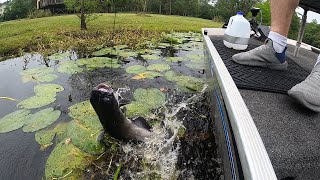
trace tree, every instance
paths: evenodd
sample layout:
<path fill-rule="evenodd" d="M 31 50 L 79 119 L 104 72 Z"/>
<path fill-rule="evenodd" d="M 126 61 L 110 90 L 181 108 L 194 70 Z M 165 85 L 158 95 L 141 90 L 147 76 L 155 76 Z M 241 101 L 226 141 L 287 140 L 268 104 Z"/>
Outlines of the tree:
<path fill-rule="evenodd" d="M 82 30 L 86 30 L 87 28 L 87 22 L 94 19 L 94 17 L 92 13 L 101 11 L 102 3 L 108 3 L 108 1 L 104 0 L 105 1 L 97 0 L 65 0 L 64 2 L 66 6 L 66 8 L 70 11 L 76 12 L 80 20 L 80 26 Z"/>
<path fill-rule="evenodd" d="M 27 17 L 28 13 L 36 9 L 36 4 L 34 0 L 10 0 L 7 5 L 5 9 L 5 11 L 3 17 L 4 20 L 10 20 L 19 19 Z"/>

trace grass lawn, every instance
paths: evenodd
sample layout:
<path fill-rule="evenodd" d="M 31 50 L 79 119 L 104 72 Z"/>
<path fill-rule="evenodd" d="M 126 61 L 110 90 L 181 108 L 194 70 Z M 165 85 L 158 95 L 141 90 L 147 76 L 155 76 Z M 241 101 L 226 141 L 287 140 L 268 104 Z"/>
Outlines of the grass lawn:
<path fill-rule="evenodd" d="M 59 44 L 63 44 L 71 43 L 75 41 L 70 34 L 86 34 L 88 40 L 92 39 L 89 43 L 93 43 L 92 38 L 98 38 L 97 32 L 103 33 L 109 31 L 109 32 L 113 29 L 114 14 L 97 14 L 97 18 L 95 20 L 88 23 L 88 30 L 84 32 L 80 30 L 80 22 L 77 16 L 73 15 L 57 16 L 34 19 L 27 19 L 17 20 L 0 23 L 0 56 L 12 55 L 17 54 L 18 50 L 27 51 L 38 50 L 40 47 L 34 48 L 32 46 L 40 46 L 44 49 L 46 48 L 50 49 L 51 48 L 56 50 Z M 134 30 L 139 29 L 146 31 L 159 32 L 168 31 L 189 32 L 187 31 L 199 32 L 204 27 L 221 27 L 222 24 L 203 19 L 195 18 L 191 17 L 173 16 L 150 14 L 144 15 L 122 13 L 117 15 L 115 28 L 118 29 Z M 61 45 L 62 49 L 66 47 Z"/>

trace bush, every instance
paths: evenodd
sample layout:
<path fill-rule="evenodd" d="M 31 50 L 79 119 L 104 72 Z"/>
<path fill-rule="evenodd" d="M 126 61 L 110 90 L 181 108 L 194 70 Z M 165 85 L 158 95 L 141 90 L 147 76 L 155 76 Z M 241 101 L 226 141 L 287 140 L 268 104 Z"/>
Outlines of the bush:
<path fill-rule="evenodd" d="M 50 10 L 35 10 L 28 13 L 28 18 L 32 19 L 36 18 L 47 17 L 52 16 L 52 14 Z"/>

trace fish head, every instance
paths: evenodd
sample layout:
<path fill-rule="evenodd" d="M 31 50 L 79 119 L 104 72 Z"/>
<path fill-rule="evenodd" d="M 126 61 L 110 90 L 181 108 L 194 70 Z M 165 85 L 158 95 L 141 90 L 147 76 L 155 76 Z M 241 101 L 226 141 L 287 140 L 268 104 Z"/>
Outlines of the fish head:
<path fill-rule="evenodd" d="M 117 113 L 119 110 L 119 103 L 114 91 L 111 86 L 109 86 L 106 84 L 105 84 L 102 83 L 92 89 L 90 100 L 91 104 L 99 117 L 109 117 L 113 115 L 111 114 Z"/>

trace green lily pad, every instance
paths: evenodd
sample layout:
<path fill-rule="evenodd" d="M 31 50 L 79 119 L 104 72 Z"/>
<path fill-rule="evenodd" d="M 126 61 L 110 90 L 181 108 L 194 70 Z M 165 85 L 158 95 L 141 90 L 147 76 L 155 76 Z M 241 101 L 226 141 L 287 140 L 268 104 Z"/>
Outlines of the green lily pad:
<path fill-rule="evenodd" d="M 152 71 L 157 71 L 161 72 L 166 71 L 170 69 L 170 66 L 167 64 L 152 64 L 148 66 L 147 69 L 147 70 Z"/>
<path fill-rule="evenodd" d="M 177 76 L 175 72 L 173 71 L 169 71 L 164 74 L 164 75 L 167 80 L 172 82 L 176 80 L 175 79 Z"/>
<path fill-rule="evenodd" d="M 22 127 L 29 118 L 30 112 L 29 110 L 19 110 L 5 116 L 1 119 L 0 120 L 0 133 L 6 133 L 12 131 L 13 131 Z"/>
<path fill-rule="evenodd" d="M 168 62 L 179 62 L 184 61 L 184 58 L 180 57 L 167 57 L 166 60 Z"/>
<path fill-rule="evenodd" d="M 140 116 L 144 117 L 150 115 L 151 113 L 150 108 L 145 105 L 144 103 L 135 101 L 132 101 L 130 104 L 126 105 L 127 111 L 126 113 L 127 117 L 131 118 L 135 117 Z"/>
<path fill-rule="evenodd" d="M 160 52 L 158 50 L 146 49 L 141 49 L 143 50 L 140 50 L 139 49 L 138 54 L 143 54 L 141 55 L 146 54 L 156 54 Z"/>
<path fill-rule="evenodd" d="M 78 148 L 71 143 L 67 144 L 63 141 L 56 145 L 56 146 L 50 155 L 46 163 L 45 172 L 46 179 L 49 179 L 60 178 L 64 177 L 68 179 L 82 179 L 81 176 L 86 167 L 90 165 L 89 161 L 86 159 L 89 155 L 83 152 Z"/>
<path fill-rule="evenodd" d="M 76 104 L 70 107 L 69 108 L 70 111 L 68 115 L 74 119 L 84 119 L 88 117 L 97 117 L 96 113 L 91 104 L 90 101 L 85 101 Z"/>
<path fill-rule="evenodd" d="M 196 63 L 190 63 L 186 64 L 186 68 L 187 67 L 194 69 L 201 69 L 199 70 L 204 69 L 205 69 L 205 68 L 204 64 Z"/>
<path fill-rule="evenodd" d="M 203 55 L 193 54 L 189 54 L 185 56 L 187 57 L 187 58 L 191 60 L 191 62 L 197 63 L 202 62 L 204 62 L 204 56 Z"/>
<path fill-rule="evenodd" d="M 118 50 L 129 48 L 128 47 L 127 45 L 126 45 L 118 45 L 113 47 Z"/>
<path fill-rule="evenodd" d="M 145 78 L 150 79 L 154 79 L 154 78 L 163 76 L 161 73 L 157 72 L 150 71 L 147 71 L 140 73 L 136 75 L 133 77 L 131 78 L 136 80 L 147 79 Z"/>
<path fill-rule="evenodd" d="M 94 58 L 86 59 L 80 59 L 76 62 L 80 65 L 84 65 L 86 66 L 88 70 L 94 70 L 94 69 L 107 67 L 112 68 L 118 68 L 122 66 L 118 64 L 118 60 L 109 58 L 107 57 L 92 57 Z"/>
<path fill-rule="evenodd" d="M 104 152 L 104 148 L 103 144 L 102 144 L 96 140 L 100 133 L 101 128 L 97 129 L 92 129 L 84 124 L 79 120 L 74 120 L 68 125 L 67 132 L 67 136 L 71 138 L 73 144 L 83 151 L 90 154 L 94 155 L 96 154 L 100 154 Z M 95 119 L 99 122 L 100 124 L 99 119 Z"/>
<path fill-rule="evenodd" d="M 154 88 L 146 89 L 138 88 L 140 89 L 136 89 L 133 96 L 134 96 L 135 100 L 143 103 L 147 106 L 151 108 L 157 108 L 164 104 L 166 97 L 165 99 L 165 94 L 160 91 L 161 90 Z"/>
<path fill-rule="evenodd" d="M 92 53 L 93 56 L 104 56 L 110 54 L 115 51 L 113 48 L 104 48 L 100 50 Z"/>
<path fill-rule="evenodd" d="M 40 84 L 42 85 L 38 85 L 34 87 L 34 91 L 37 96 L 56 96 L 56 93 L 61 92 L 65 89 L 60 85 L 56 84 Z"/>
<path fill-rule="evenodd" d="M 48 105 L 52 103 L 56 100 L 55 96 L 35 96 L 31 97 L 22 101 L 19 103 L 17 105 L 18 108 L 30 109 L 39 108 Z"/>
<path fill-rule="evenodd" d="M 71 61 L 67 61 L 60 63 L 60 64 L 57 70 L 57 71 L 61 73 L 71 74 L 75 74 L 78 73 L 83 72 L 83 69 L 79 67 L 76 63 L 77 62 Z"/>
<path fill-rule="evenodd" d="M 164 48 L 162 47 L 167 48 L 165 47 L 169 47 L 173 46 L 169 43 L 159 43 L 158 46 L 160 48 Z"/>
<path fill-rule="evenodd" d="M 61 112 L 52 108 L 49 108 L 42 110 L 34 114 L 29 117 L 30 118 L 26 123 L 22 129 L 25 132 L 34 132 L 44 128 L 50 125 L 54 122 L 60 117 L 61 113 Z"/>
<path fill-rule="evenodd" d="M 134 52 L 126 50 L 119 50 L 115 52 L 112 54 L 114 55 L 120 56 L 124 58 L 132 57 L 135 57 L 139 54 L 136 52 Z"/>
<path fill-rule="evenodd" d="M 141 57 L 145 60 L 159 60 L 160 58 L 160 56 L 152 55 L 141 55 Z"/>
<path fill-rule="evenodd" d="M 138 74 L 143 72 L 147 69 L 143 66 L 141 65 L 133 65 L 135 66 L 131 66 L 127 68 L 126 67 L 126 72 L 132 74 Z"/>
<path fill-rule="evenodd" d="M 198 92 L 202 90 L 204 85 L 204 81 L 201 79 L 189 76 L 179 76 L 175 78 L 175 80 L 180 87 L 186 88 L 186 90 L 195 91 L 197 91 Z"/>
<path fill-rule="evenodd" d="M 48 57 L 50 61 L 51 60 L 55 61 L 60 60 L 69 60 L 71 55 L 70 53 L 56 53 Z"/>
<path fill-rule="evenodd" d="M 62 122 L 62 123 L 57 124 L 57 125 L 53 130 L 53 131 L 56 135 L 56 137 L 58 141 L 59 142 L 66 138 L 67 138 L 67 127 L 69 123 Z"/>
<path fill-rule="evenodd" d="M 35 133 L 35 139 L 38 143 L 38 144 L 42 145 L 46 145 L 51 144 L 53 139 L 54 139 L 55 135 L 55 134 L 56 133 L 51 130 L 42 130 Z"/>
<path fill-rule="evenodd" d="M 53 74 L 49 74 L 55 71 L 54 70 L 54 69 L 50 67 L 36 67 L 38 68 L 33 68 L 20 72 L 20 74 L 22 77 L 22 82 L 25 83 L 29 82 L 30 81 L 46 82 L 50 82 L 58 78 L 56 77 L 59 77 Z"/>

